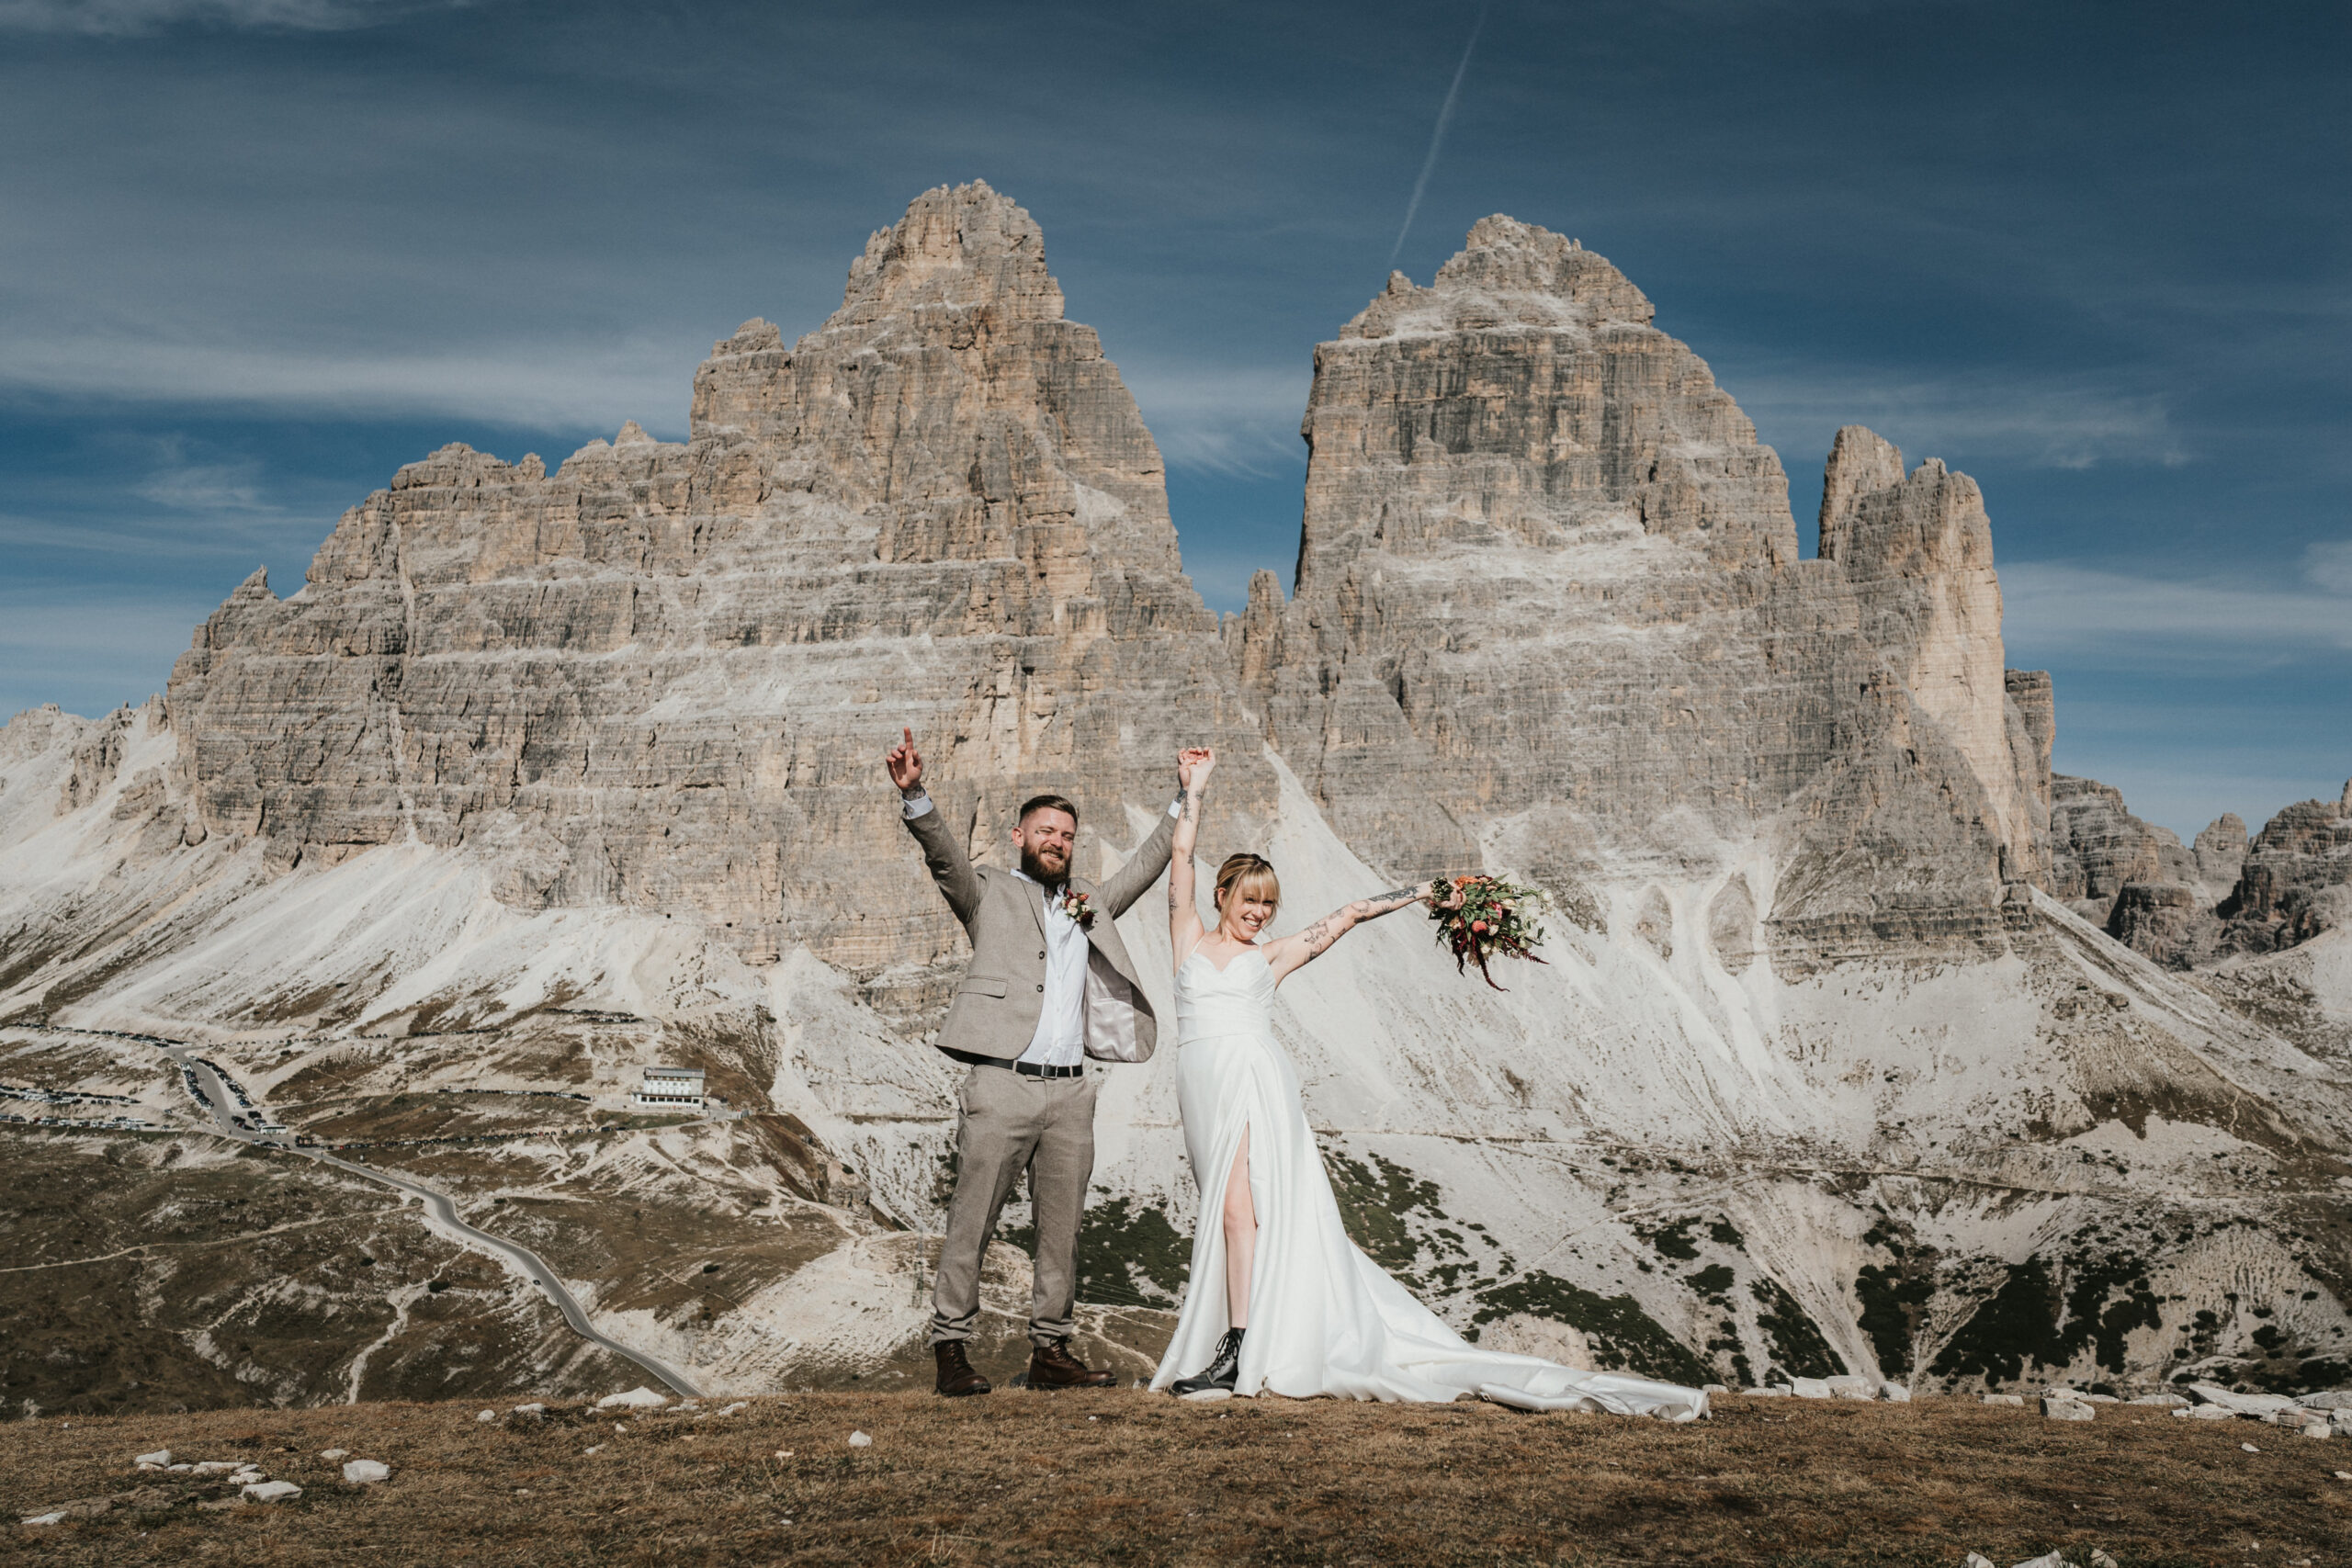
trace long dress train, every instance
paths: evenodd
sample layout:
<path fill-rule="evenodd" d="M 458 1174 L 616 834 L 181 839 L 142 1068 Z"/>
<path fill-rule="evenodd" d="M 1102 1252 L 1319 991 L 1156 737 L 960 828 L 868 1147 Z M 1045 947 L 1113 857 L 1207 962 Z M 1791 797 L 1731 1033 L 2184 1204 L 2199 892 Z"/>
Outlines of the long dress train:
<path fill-rule="evenodd" d="M 1221 970 L 1197 951 L 1180 968 L 1176 981 L 1179 1100 L 1186 1145 L 1201 1192 L 1190 1280 L 1177 1330 L 1150 1386 L 1160 1390 L 1207 1365 L 1227 1325 L 1222 1212 L 1227 1183 L 1246 1129 L 1250 1136 L 1249 1179 L 1259 1230 L 1237 1393 L 1400 1401 L 1449 1401 L 1470 1392 L 1524 1408 L 1601 1411 L 1688 1422 L 1707 1414 L 1708 1395 L 1698 1390 L 1641 1378 L 1568 1369 L 1537 1358 L 1482 1349 L 1467 1342 L 1356 1247 L 1347 1235 L 1321 1157 L 1305 1116 L 1297 1075 L 1272 1028 L 1275 979 L 1262 953 L 1252 948 Z"/>

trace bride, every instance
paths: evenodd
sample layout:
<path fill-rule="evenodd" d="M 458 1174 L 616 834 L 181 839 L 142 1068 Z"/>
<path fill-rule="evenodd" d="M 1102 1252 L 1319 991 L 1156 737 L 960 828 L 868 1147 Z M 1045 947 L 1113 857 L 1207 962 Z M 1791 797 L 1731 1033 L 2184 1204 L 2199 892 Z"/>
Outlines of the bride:
<path fill-rule="evenodd" d="M 1527 1409 L 1606 1411 L 1689 1421 L 1708 1412 L 1703 1392 L 1639 1378 L 1570 1370 L 1536 1358 L 1480 1349 L 1462 1338 L 1350 1242 L 1303 1109 L 1297 1073 L 1272 1031 L 1275 987 L 1359 923 L 1436 897 L 1436 883 L 1403 887 L 1351 903 L 1284 939 L 1261 941 L 1279 904 L 1279 886 L 1271 863 L 1251 853 L 1228 857 L 1216 879 L 1216 927 L 1204 931 L 1195 903 L 1193 850 L 1214 752 L 1187 751 L 1189 775 L 1171 853 L 1170 906 L 1179 1043 L 1178 1093 L 1186 1145 L 1201 1195 L 1187 1294 L 1175 1335 L 1150 1386 L 1196 1399 L 1259 1394 L 1441 1402 L 1471 1393 Z"/>

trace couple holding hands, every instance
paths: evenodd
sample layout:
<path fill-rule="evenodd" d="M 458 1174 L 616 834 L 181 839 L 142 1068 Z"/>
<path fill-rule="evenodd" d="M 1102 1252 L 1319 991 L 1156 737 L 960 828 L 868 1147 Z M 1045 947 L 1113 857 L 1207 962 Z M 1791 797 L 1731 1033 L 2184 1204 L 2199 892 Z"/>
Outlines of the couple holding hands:
<path fill-rule="evenodd" d="M 939 1049 L 968 1066 L 959 1090 L 958 1168 L 934 1294 L 932 1338 L 941 1394 L 985 1394 L 991 1385 L 968 1361 L 982 1257 L 1013 1184 L 1029 1171 L 1036 1236 L 1030 1387 L 1106 1387 L 1115 1380 L 1072 1356 L 1076 1242 L 1092 1168 L 1096 1087 L 1086 1062 L 1142 1063 L 1154 1054 L 1159 1023 L 1115 923 L 1167 871 L 1177 1053 L 1176 1077 L 1185 1143 L 1200 1197 L 1188 1286 L 1176 1331 L 1150 1386 L 1198 1400 L 1261 1394 L 1444 1402 L 1471 1393 L 1523 1408 L 1602 1410 L 1689 1421 L 1706 1413 L 1706 1394 L 1695 1390 L 1485 1349 L 1467 1343 L 1350 1241 L 1304 1111 L 1297 1073 L 1272 1031 L 1276 987 L 1362 922 L 1437 897 L 1452 885 L 1424 882 L 1353 901 L 1287 936 L 1268 937 L 1282 897 L 1273 866 L 1253 852 L 1232 853 L 1218 867 L 1206 926 L 1195 893 L 1195 846 L 1216 753 L 1198 748 L 1179 754 L 1177 792 L 1153 835 L 1099 885 L 1071 874 L 1079 809 L 1064 796 L 1044 794 L 1023 802 L 1011 833 L 1017 869 L 974 865 L 923 788 L 923 760 L 910 729 L 886 759 L 907 827 L 974 951 L 938 1038 Z"/>

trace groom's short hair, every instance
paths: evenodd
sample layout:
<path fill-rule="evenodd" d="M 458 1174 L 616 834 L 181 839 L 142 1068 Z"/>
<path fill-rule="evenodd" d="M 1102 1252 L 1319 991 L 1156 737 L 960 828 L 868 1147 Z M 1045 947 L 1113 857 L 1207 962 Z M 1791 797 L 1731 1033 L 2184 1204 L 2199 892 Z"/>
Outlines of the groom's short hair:
<path fill-rule="evenodd" d="M 1040 810 L 1048 809 L 1059 810 L 1069 815 L 1075 826 L 1079 818 L 1078 809 L 1072 802 L 1063 795 L 1048 793 L 1032 796 L 1023 804 L 1016 818 L 1016 825 L 1025 822 L 1031 815 Z"/>

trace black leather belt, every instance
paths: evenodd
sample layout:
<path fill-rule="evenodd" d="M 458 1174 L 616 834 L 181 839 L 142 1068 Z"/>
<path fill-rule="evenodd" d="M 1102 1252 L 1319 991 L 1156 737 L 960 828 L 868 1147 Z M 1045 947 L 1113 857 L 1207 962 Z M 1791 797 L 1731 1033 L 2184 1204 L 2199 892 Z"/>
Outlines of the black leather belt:
<path fill-rule="evenodd" d="M 1055 1066 L 1021 1062 L 1014 1059 L 992 1057 L 943 1048 L 943 1053 L 956 1061 L 971 1066 L 1014 1069 L 1023 1075 L 1046 1078 L 1071 1078 L 1082 1077 L 1085 1070 L 1084 1066 Z"/>

